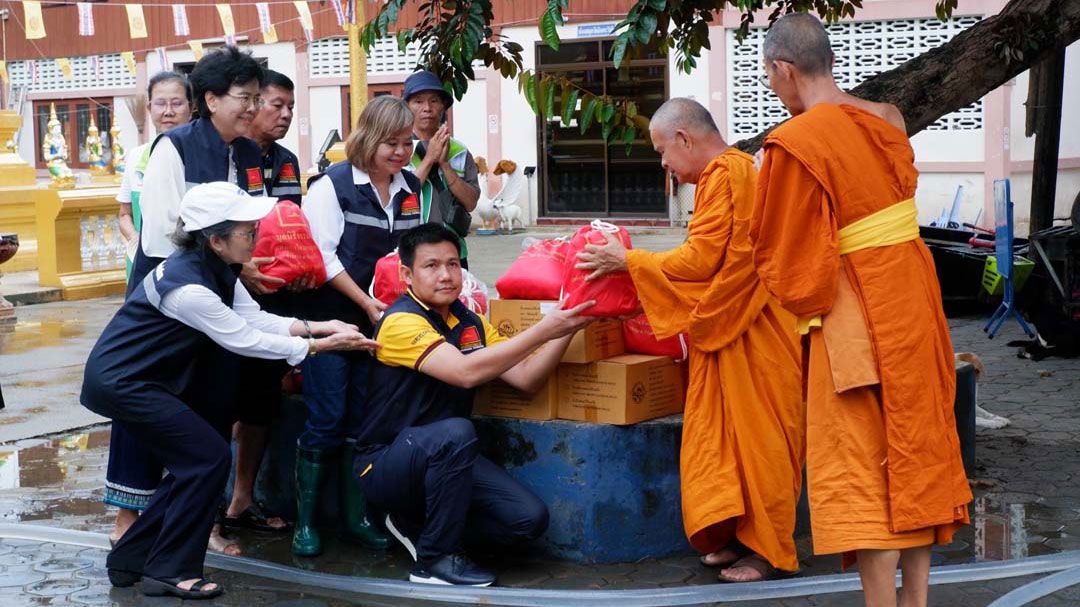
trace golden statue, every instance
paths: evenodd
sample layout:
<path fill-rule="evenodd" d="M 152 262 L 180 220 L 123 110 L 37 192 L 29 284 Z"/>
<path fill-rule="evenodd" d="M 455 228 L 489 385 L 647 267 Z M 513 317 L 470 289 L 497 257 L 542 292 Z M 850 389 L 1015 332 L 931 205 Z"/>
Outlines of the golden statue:
<path fill-rule="evenodd" d="M 126 168 L 126 153 L 124 148 L 120 142 L 120 130 L 114 122 L 110 130 L 110 136 L 112 155 L 111 164 L 117 180 L 120 181 Z"/>
<path fill-rule="evenodd" d="M 74 187 L 74 175 L 67 164 L 68 156 L 67 144 L 56 113 L 55 104 L 50 104 L 50 118 L 47 124 L 47 133 L 42 142 L 42 155 L 51 177 L 50 186 L 55 189 L 69 189 Z"/>
<path fill-rule="evenodd" d="M 88 156 L 88 165 L 92 175 L 104 175 L 108 174 L 108 165 L 103 157 L 102 144 L 98 129 L 95 123 L 92 111 L 90 114 L 90 123 L 84 145 Z"/>

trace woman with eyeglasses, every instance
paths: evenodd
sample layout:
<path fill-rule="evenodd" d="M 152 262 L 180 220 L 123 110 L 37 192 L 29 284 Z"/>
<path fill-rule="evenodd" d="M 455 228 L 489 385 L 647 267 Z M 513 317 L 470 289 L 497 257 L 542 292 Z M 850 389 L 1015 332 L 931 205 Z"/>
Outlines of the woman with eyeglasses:
<path fill-rule="evenodd" d="M 104 503 L 118 508 L 110 541 L 114 543 L 121 537 L 144 509 L 162 477 L 163 470 L 160 462 L 139 449 L 133 438 L 118 428 L 114 428 L 110 437 L 110 454 L 107 471 Z M 171 71 L 162 71 L 149 80 L 147 104 L 151 120 L 158 134 L 190 122 L 192 109 L 191 89 L 185 76 Z M 129 245 L 128 265 L 127 270 L 129 274 L 142 223 L 140 200 L 143 176 L 150 153 L 151 144 L 145 144 L 134 149 L 129 158 L 134 159 L 125 172 L 117 199 L 120 203 L 119 219 L 121 232 Z"/>
<path fill-rule="evenodd" d="M 346 161 L 334 164 L 311 180 L 303 209 L 326 266 L 327 282 L 319 288 L 301 295 L 296 309 L 317 319 L 337 318 L 356 325 L 368 336 L 387 306 L 365 292 L 372 281 L 377 260 L 394 250 L 401 233 L 421 223 L 420 181 L 406 169 L 412 155 L 413 113 L 401 98 L 381 95 L 367 104 L 346 143 Z M 378 550 L 388 548 L 388 540 L 366 517 L 366 501 L 352 468 L 354 450 L 346 444 L 346 438 L 353 435 L 349 428 L 363 412 L 372 357 L 350 351 L 307 359 L 303 366 L 303 394 L 309 417 L 297 443 L 296 470 L 297 517 L 292 544 L 294 555 L 313 556 L 322 552 L 322 541 L 314 525 L 321 482 L 332 465 L 340 479 L 340 508 L 346 537 Z"/>
<path fill-rule="evenodd" d="M 168 470 L 149 501 L 147 509 L 114 546 L 106 561 L 110 583 L 121 588 L 141 581 L 141 593 L 151 596 L 171 595 L 184 599 L 207 599 L 222 594 L 222 587 L 203 578 L 205 553 L 223 486 L 230 472 L 230 424 L 223 424 L 215 393 L 227 390 L 237 377 L 219 366 L 222 354 L 284 360 L 293 365 L 324 351 L 372 351 L 377 344 L 360 333 L 356 326 L 336 320 L 313 322 L 263 313 L 239 279 L 240 267 L 251 259 L 255 244 L 257 221 L 270 212 L 276 198 L 254 197 L 233 183 L 215 182 L 195 186 L 182 197 L 177 227 L 172 237 L 178 249 L 138 283 L 105 329 L 87 359 L 80 402 L 91 411 L 112 419 Z"/>

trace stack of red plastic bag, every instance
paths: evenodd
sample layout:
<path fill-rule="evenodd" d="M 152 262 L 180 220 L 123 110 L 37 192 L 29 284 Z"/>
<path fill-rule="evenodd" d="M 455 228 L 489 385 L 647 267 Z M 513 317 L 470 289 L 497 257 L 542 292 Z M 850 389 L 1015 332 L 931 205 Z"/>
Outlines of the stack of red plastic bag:
<path fill-rule="evenodd" d="M 585 280 L 592 270 L 580 270 L 574 267 L 578 262 L 577 253 L 584 251 L 587 244 L 604 245 L 607 241 L 607 235 L 614 235 L 627 249 L 631 248 L 630 236 L 624 228 L 595 219 L 591 224 L 578 230 L 571 239 L 565 258 L 562 291 L 563 307 L 569 309 L 591 300 L 596 303 L 582 312 L 582 316 L 609 317 L 621 317 L 633 314 L 640 310 L 640 301 L 628 271 L 612 273 L 591 281 Z"/>
<path fill-rule="evenodd" d="M 274 261 L 259 267 L 263 274 L 284 280 L 287 284 L 306 276 L 312 276 L 315 280 L 314 286 L 321 286 L 326 280 L 326 271 L 321 252 L 313 239 L 309 225 L 299 206 L 292 202 L 284 200 L 276 203 L 271 212 L 258 223 L 259 236 L 253 253 L 253 257 L 273 257 Z M 269 288 L 277 288 L 277 285 L 265 285 Z"/>
<path fill-rule="evenodd" d="M 400 268 L 400 258 L 397 249 L 379 259 L 376 263 L 374 276 L 369 289 L 369 296 L 388 305 L 392 303 L 408 290 L 408 285 L 401 279 Z M 462 289 L 459 300 L 475 313 L 482 315 L 487 313 L 488 287 L 467 270 L 462 269 Z"/>
<path fill-rule="evenodd" d="M 678 361 L 684 361 L 688 356 L 688 338 L 684 333 L 662 339 L 656 338 L 646 315 L 643 313 L 623 321 L 623 333 L 626 352 L 670 357 Z"/>
<path fill-rule="evenodd" d="M 495 285 L 501 299 L 543 300 L 555 300 L 559 299 L 563 283 L 564 267 L 570 242 L 562 238 L 539 241 L 531 245 L 513 262 L 504 275 L 496 281 Z"/>

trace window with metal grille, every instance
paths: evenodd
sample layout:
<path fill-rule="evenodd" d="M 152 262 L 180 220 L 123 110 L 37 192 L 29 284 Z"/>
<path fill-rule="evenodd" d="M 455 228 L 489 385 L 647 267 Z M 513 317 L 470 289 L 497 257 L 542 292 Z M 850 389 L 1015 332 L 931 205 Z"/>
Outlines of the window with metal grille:
<path fill-rule="evenodd" d="M 109 89 L 132 88 L 136 86 L 136 78 L 128 70 L 120 54 L 99 55 L 97 65 L 92 56 L 70 58 L 73 79 L 65 78 L 55 61 L 47 59 L 35 60 L 37 75 L 35 83 L 31 69 L 29 60 L 9 61 L 8 66 L 11 85 L 26 88 L 27 92 L 62 91 L 93 89 Z"/>
<path fill-rule="evenodd" d="M 836 59 L 833 73 L 839 86 L 847 90 L 880 73 L 894 68 L 922 53 L 945 43 L 957 34 L 978 22 L 982 17 L 969 16 L 943 22 L 936 19 L 908 19 L 848 22 L 827 26 Z M 761 48 L 767 29 L 762 27 L 751 29 L 750 35 L 740 44 L 735 39 L 734 30 L 727 31 L 727 57 L 728 125 L 735 136 L 752 136 L 787 118 L 789 114 L 778 99 L 758 78 L 764 74 L 761 56 Z M 970 131 L 983 129 L 983 101 L 979 101 L 943 117 L 926 128 L 935 131 Z"/>

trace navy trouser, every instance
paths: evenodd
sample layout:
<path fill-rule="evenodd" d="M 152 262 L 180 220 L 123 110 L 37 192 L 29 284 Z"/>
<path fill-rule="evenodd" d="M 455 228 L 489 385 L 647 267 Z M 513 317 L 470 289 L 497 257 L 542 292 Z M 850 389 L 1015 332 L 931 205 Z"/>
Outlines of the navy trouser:
<path fill-rule="evenodd" d="M 325 352 L 305 359 L 302 366 L 304 402 L 308 409 L 308 418 L 304 430 L 298 438 L 298 444 L 301 448 L 315 450 L 335 449 L 343 444 L 352 420 L 355 421 L 362 411 L 367 398 L 367 382 L 372 359 L 366 352 Z"/>
<path fill-rule="evenodd" d="M 507 546 L 538 538 L 548 527 L 548 510 L 542 501 L 499 466 L 479 455 L 475 430 L 471 421 L 464 418 L 451 418 L 426 425 L 407 428 L 398 435 L 391 445 L 373 454 L 364 454 L 356 458 L 357 472 L 369 503 L 393 515 L 395 522 L 420 530 L 416 545 L 418 561 L 427 564 L 445 555 L 461 551 L 466 528 L 470 537 L 501 546 Z"/>
<path fill-rule="evenodd" d="M 195 411 L 186 409 L 164 419 L 151 422 L 114 421 L 114 427 L 121 426 L 165 466 L 169 474 L 162 479 L 147 508 L 109 553 L 106 567 L 135 572 L 157 579 L 178 578 L 182 580 L 202 577 L 205 554 L 222 488 L 229 474 L 231 459 L 226 425 L 215 427 Z"/>
<path fill-rule="evenodd" d="M 146 508 L 151 497 L 160 483 L 163 473 L 163 466 L 136 437 L 119 424 L 115 423 L 111 427 L 109 456 L 107 470 L 104 503 L 131 510 L 142 510 Z"/>

